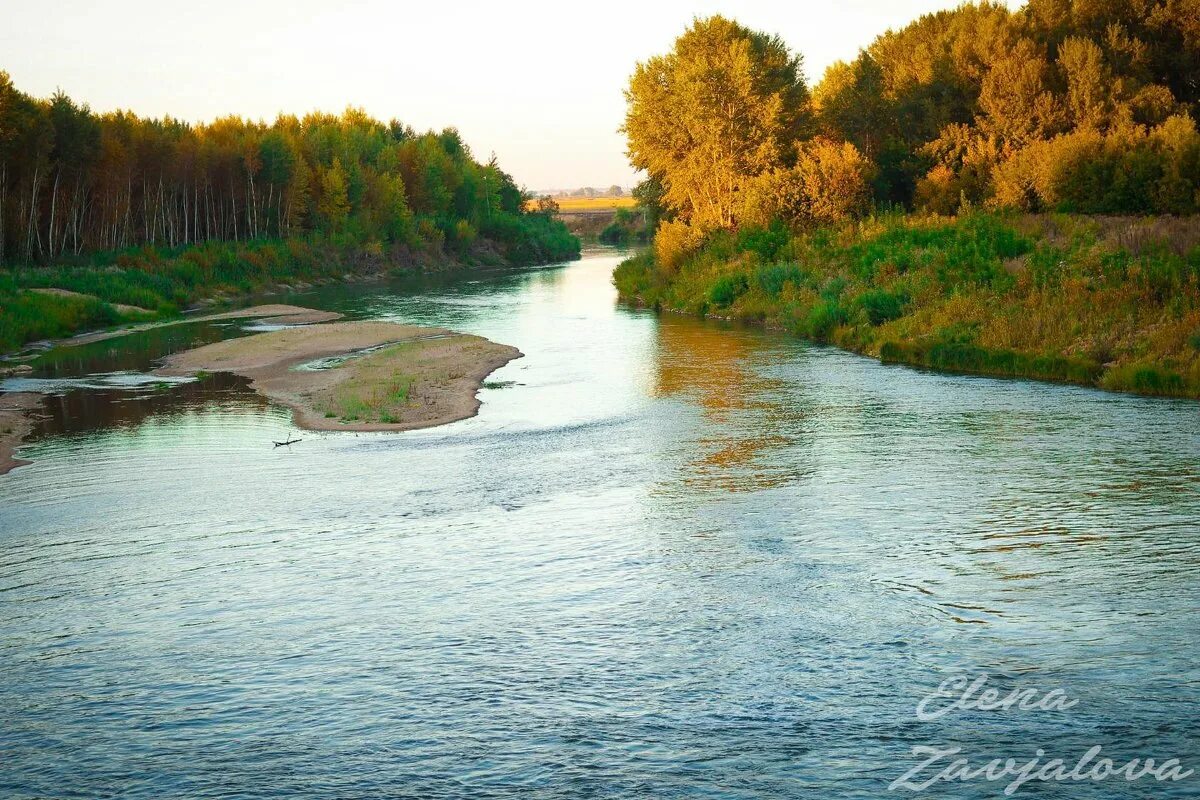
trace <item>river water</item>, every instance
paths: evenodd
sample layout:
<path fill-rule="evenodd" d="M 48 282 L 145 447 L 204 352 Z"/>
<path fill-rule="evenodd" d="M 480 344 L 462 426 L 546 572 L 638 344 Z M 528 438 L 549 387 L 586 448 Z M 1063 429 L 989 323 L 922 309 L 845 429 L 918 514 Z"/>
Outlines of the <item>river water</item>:
<path fill-rule="evenodd" d="M 913 746 L 958 746 L 973 766 L 992 758 L 1076 760 L 1096 744 L 1115 759 L 1174 757 L 1200 769 L 1200 407 L 1191 402 L 1140 398 L 1044 384 L 941 375 L 892 366 L 769 332 L 619 307 L 609 278 L 618 255 L 599 250 L 570 265 L 529 271 L 326 288 L 278 299 L 373 318 L 449 326 L 517 346 L 526 355 L 492 375 L 476 419 L 404 435 L 299 433 L 302 444 L 273 449 L 291 430 L 288 416 L 227 375 L 175 387 L 131 386 L 130 375 L 170 350 L 240 332 L 235 326 L 184 326 L 73 351 L 40 374 L 61 381 L 21 468 L 0 480 L 0 797 L 189 797 L 877 798 L 915 793 L 887 786 L 921 761 Z M 1071 709 L 960 709 L 922 721 L 916 708 L 945 678 L 985 674 L 997 690 L 1061 690 Z M 1019 794 L 1034 797 L 1196 797 L 1197 776 L 1182 780 L 1028 782 Z M 999 797 L 1008 779 L 930 787 L 933 797 Z"/>

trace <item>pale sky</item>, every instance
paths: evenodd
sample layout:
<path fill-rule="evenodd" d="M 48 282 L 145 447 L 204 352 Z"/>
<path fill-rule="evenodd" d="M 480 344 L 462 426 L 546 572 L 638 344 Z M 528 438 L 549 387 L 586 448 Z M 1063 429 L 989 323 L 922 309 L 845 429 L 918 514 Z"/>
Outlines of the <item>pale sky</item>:
<path fill-rule="evenodd" d="M 957 5 L 957 0 L 737 0 L 602 0 L 598 2 L 495 0 L 488 2 L 355 0 L 0 0 L 0 69 L 9 71 L 18 89 L 44 97 L 60 88 L 100 112 L 126 107 L 143 116 L 170 115 L 194 122 L 232 113 L 269 120 L 281 112 L 301 114 L 314 109 L 337 112 L 353 104 L 382 119 L 398 118 L 418 129 L 457 127 L 479 159 L 495 152 L 504 168 L 529 189 L 631 185 L 636 178 L 624 155 L 624 139 L 616 132 L 624 115 L 623 89 L 636 62 L 666 51 L 694 17 L 722 13 L 750 27 L 776 33 L 805 57 L 806 73 L 813 84 L 832 61 L 850 58 L 888 27 L 899 27 L 923 13 Z"/>

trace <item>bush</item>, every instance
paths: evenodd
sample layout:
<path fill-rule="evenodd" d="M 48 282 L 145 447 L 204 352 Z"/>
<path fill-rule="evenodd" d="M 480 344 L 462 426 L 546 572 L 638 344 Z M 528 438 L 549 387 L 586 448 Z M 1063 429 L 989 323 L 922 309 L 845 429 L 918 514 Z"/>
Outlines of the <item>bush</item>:
<path fill-rule="evenodd" d="M 835 328 L 846 323 L 848 319 L 848 315 L 837 299 L 825 299 L 814 306 L 809 313 L 804 323 L 802 333 L 819 341 L 827 341 Z"/>
<path fill-rule="evenodd" d="M 756 254 L 761 262 L 769 262 L 775 260 L 780 250 L 786 246 L 790 239 L 789 231 L 777 220 L 768 228 L 761 228 L 753 227 L 740 230 L 737 235 L 735 246 L 737 252 L 750 252 Z"/>
<path fill-rule="evenodd" d="M 856 299 L 855 304 L 865 312 L 871 325 L 876 326 L 898 318 L 903 315 L 908 299 L 903 293 L 886 291 L 882 289 L 873 289 L 863 293 Z"/>
<path fill-rule="evenodd" d="M 94 298 L 52 295 L 38 293 L 8 291 L 0 293 L 0 352 L 13 351 L 29 341 L 64 337 L 84 328 L 103 328 L 120 322 L 123 318 L 110 305 Z"/>
<path fill-rule="evenodd" d="M 797 287 L 802 286 L 807 280 L 805 273 L 797 264 L 778 263 L 761 266 L 755 272 L 755 283 L 760 290 L 770 297 L 778 297 L 782 292 L 786 284 L 790 283 Z"/>
<path fill-rule="evenodd" d="M 623 246 L 628 244 L 631 238 L 631 234 L 628 228 L 616 221 L 614 221 L 604 228 L 599 235 L 598 238 L 601 243 L 616 246 Z"/>
<path fill-rule="evenodd" d="M 703 232 L 681 221 L 670 220 L 661 222 L 655 237 L 654 246 L 656 261 L 660 269 L 669 274 L 678 270 L 684 261 L 700 247 L 704 240 Z"/>
<path fill-rule="evenodd" d="M 1117 367 L 1109 371 L 1101 381 L 1104 388 L 1117 391 L 1128 391 L 1143 394 L 1163 396 L 1181 396 L 1189 394 L 1189 389 L 1181 374 L 1157 365 L 1141 363 Z M 1193 386 L 1190 391 L 1194 394 L 1200 387 Z"/>
<path fill-rule="evenodd" d="M 748 289 L 748 281 L 745 274 L 738 274 L 721 276 L 710 288 L 708 294 L 708 301 L 715 306 L 726 307 L 730 305 Z"/>

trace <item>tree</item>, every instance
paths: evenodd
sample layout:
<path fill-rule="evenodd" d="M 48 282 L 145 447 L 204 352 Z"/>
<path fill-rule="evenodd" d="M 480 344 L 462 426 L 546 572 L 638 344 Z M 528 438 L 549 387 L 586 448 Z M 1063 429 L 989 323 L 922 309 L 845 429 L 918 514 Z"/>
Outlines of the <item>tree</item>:
<path fill-rule="evenodd" d="M 895 130 L 896 110 L 892 101 L 885 97 L 882 70 L 869 54 L 863 52 L 853 63 L 837 62 L 828 68 L 823 78 L 814 91 L 813 99 L 822 133 L 828 137 L 844 139 L 853 143 L 866 157 L 873 158 L 881 151 L 884 139 L 898 135 Z"/>
<path fill-rule="evenodd" d="M 1058 50 L 1058 63 L 1065 74 L 1067 85 L 1067 102 L 1072 124 L 1076 127 L 1102 130 L 1111 116 L 1113 105 L 1109 93 L 1113 80 L 1105 64 L 1103 53 L 1098 45 L 1086 38 L 1072 37 L 1064 41 Z"/>
<path fill-rule="evenodd" d="M 817 138 L 805 144 L 794 167 L 776 170 L 758 176 L 748 184 L 742 195 L 739 216 L 743 222 L 764 228 L 779 220 L 788 224 L 805 223 L 827 224 L 841 222 L 863 211 L 870 201 L 870 180 L 874 167 L 850 142 L 839 143 L 823 138 Z"/>
<path fill-rule="evenodd" d="M 322 172 L 320 195 L 318 203 L 318 212 L 331 230 L 338 232 L 344 227 L 350 208 L 346 173 L 339 158 L 335 157 L 331 165 Z"/>
<path fill-rule="evenodd" d="M 628 106 L 625 127 L 632 164 L 662 182 L 664 203 L 685 222 L 703 229 L 734 227 L 739 191 L 755 176 L 793 163 L 797 144 L 812 128 L 808 93 L 801 70 L 801 58 L 791 53 L 778 37 L 755 32 L 720 16 L 698 20 L 677 40 L 671 53 L 638 64 L 625 94 Z"/>

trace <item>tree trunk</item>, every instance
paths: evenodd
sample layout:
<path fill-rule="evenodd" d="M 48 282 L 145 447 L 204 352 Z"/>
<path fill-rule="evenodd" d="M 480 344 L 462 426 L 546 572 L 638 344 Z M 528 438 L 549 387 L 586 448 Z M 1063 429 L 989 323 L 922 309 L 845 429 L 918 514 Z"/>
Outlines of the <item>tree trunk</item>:
<path fill-rule="evenodd" d="M 40 166 L 35 166 L 31 190 L 31 196 L 29 212 L 27 222 L 25 256 L 27 261 L 32 261 L 33 255 L 33 250 L 34 234 L 37 228 L 35 220 L 40 176 Z M 40 243 L 40 232 L 39 235 L 38 233 Z"/>

